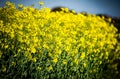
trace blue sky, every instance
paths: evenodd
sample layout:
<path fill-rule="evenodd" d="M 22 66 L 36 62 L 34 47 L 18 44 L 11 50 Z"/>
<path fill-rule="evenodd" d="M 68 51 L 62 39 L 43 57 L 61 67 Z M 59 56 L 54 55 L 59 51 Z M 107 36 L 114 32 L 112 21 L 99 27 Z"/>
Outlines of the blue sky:
<path fill-rule="evenodd" d="M 35 6 L 35 8 L 40 8 L 39 4 L 38 3 L 39 1 L 43 1 L 44 2 L 46 7 L 53 8 L 59 6 L 68 7 L 69 9 L 73 9 L 77 12 L 81 12 L 83 11 L 93 14 L 98 14 L 102 13 L 103 14 L 107 14 L 111 16 L 120 17 L 120 9 L 119 11 L 120 4 L 120 0 L 0 0 L 0 7 L 4 6 L 6 1 L 10 1 L 13 2 L 17 5 L 18 4 L 25 4 L 23 5 L 28 6 L 34 4 Z"/>

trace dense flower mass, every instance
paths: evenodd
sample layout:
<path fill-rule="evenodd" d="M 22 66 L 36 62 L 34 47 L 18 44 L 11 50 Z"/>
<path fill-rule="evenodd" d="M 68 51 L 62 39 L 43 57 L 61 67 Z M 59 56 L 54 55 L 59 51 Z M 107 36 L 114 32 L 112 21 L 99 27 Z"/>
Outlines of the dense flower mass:
<path fill-rule="evenodd" d="M 68 11 L 70 10 L 66 8 L 62 8 L 62 11 L 58 12 L 52 12 L 50 8 L 46 8 L 36 9 L 30 6 L 26 7 L 25 7 L 21 4 L 18 5 L 18 8 L 15 7 L 13 3 L 8 2 L 7 1 L 6 6 L 0 8 L 0 66 L 0 74 L 1 74 L 0 78 L 19 78 L 42 79 L 55 78 L 60 79 L 71 78 L 73 79 L 80 78 L 82 79 L 103 78 L 101 77 L 110 78 L 103 75 L 105 74 L 109 74 L 108 72 L 113 71 L 111 70 L 116 71 L 112 73 L 118 74 L 119 71 L 117 69 L 117 64 L 112 64 L 115 59 L 120 59 L 120 44 L 116 38 L 119 34 L 116 34 L 117 30 L 114 26 L 114 25 L 107 22 L 103 20 L 104 17 L 102 18 L 98 16 L 89 14 L 86 16 L 80 13 L 76 14 Z M 44 3 L 40 3 L 41 6 Z"/>

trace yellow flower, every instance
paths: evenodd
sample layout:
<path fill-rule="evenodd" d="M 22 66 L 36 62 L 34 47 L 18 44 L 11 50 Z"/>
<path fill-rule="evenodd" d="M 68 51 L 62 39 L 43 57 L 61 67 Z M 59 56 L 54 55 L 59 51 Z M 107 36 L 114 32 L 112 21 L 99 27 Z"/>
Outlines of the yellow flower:
<path fill-rule="evenodd" d="M 14 32 L 11 32 L 11 36 L 10 34 L 11 38 L 14 38 Z"/>
<path fill-rule="evenodd" d="M 68 44 L 65 48 L 65 49 L 68 53 L 70 49 L 70 46 Z"/>
<path fill-rule="evenodd" d="M 23 6 L 23 4 L 18 4 L 18 8 L 22 8 Z"/>
<path fill-rule="evenodd" d="M 32 61 L 35 62 L 37 61 L 36 58 L 32 58 Z"/>
<path fill-rule="evenodd" d="M 37 69 L 37 70 L 41 70 L 42 68 L 38 66 Z"/>
<path fill-rule="evenodd" d="M 61 8 L 63 12 L 66 11 L 64 12 L 69 12 L 69 9 L 67 8 Z"/>
<path fill-rule="evenodd" d="M 52 52 L 51 54 L 49 51 L 48 56 L 52 57 Z"/>
<path fill-rule="evenodd" d="M 103 62 L 101 61 L 98 63 L 101 64 Z"/>
<path fill-rule="evenodd" d="M 27 51 L 25 51 L 24 54 L 27 58 L 28 57 L 30 53 Z M 17 56 L 16 53 L 15 56 Z"/>
<path fill-rule="evenodd" d="M 7 45 L 6 44 L 4 48 L 6 49 L 10 46 Z"/>
<path fill-rule="evenodd" d="M 69 9 L 67 8 L 65 8 L 65 12 L 69 12 Z"/>
<path fill-rule="evenodd" d="M 44 2 L 40 1 L 39 4 L 40 6 L 44 5 Z"/>
<path fill-rule="evenodd" d="M 72 13 L 76 13 L 75 10 L 72 10 Z"/>
<path fill-rule="evenodd" d="M 47 49 L 49 49 L 49 48 L 46 43 L 45 45 L 44 43 L 43 47 Z"/>
<path fill-rule="evenodd" d="M 84 64 L 83 64 L 85 68 L 87 65 L 85 62 Z"/>
<path fill-rule="evenodd" d="M 105 58 L 108 59 L 109 53 L 109 52 L 104 53 L 106 54 Z"/>
<path fill-rule="evenodd" d="M 54 67 L 50 66 L 48 67 L 47 68 L 48 72 L 49 71 L 53 70 L 53 68 Z"/>
<path fill-rule="evenodd" d="M 53 61 L 55 63 L 57 63 L 58 59 L 56 58 L 54 58 Z"/>
<path fill-rule="evenodd" d="M 31 52 L 34 53 L 36 52 L 36 49 L 33 47 L 31 47 Z"/>
<path fill-rule="evenodd" d="M 37 43 L 38 42 L 38 38 L 37 37 L 33 37 L 34 42 Z"/>
<path fill-rule="evenodd" d="M 63 63 L 65 65 L 68 63 L 64 60 Z"/>
<path fill-rule="evenodd" d="M 74 60 L 75 64 L 79 65 L 78 64 L 78 59 L 76 59 Z"/>
<path fill-rule="evenodd" d="M 22 44 L 23 40 L 22 36 L 20 36 L 19 34 L 18 38 L 18 42 L 19 40 Z"/>
<path fill-rule="evenodd" d="M 104 54 L 102 53 L 101 53 L 100 58 L 101 60 Z"/>
<path fill-rule="evenodd" d="M 81 57 L 82 59 L 85 58 L 85 52 L 82 52 L 81 55 L 80 59 Z"/>

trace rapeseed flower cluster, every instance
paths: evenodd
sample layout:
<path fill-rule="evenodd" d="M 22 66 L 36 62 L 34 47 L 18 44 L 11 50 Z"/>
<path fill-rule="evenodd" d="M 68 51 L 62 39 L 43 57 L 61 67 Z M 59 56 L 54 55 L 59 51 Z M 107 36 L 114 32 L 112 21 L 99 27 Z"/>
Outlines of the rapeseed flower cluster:
<path fill-rule="evenodd" d="M 116 59 L 119 59 L 120 53 L 120 44 L 116 38 L 118 36 L 116 33 L 118 30 L 113 26 L 115 25 L 111 24 L 98 16 L 89 14 L 86 16 L 80 13 L 74 15 L 75 11 L 71 12 L 66 8 L 62 8 L 62 11 L 58 12 L 52 12 L 50 8 L 46 8 L 36 9 L 30 6 L 24 6 L 21 4 L 18 5 L 18 8 L 15 7 L 13 3 L 8 2 L 7 1 L 6 6 L 0 8 L 0 61 L 2 66 L 0 66 L 1 70 L 0 71 L 1 77 L 8 78 L 13 78 L 11 77 L 18 78 L 16 77 L 23 78 L 59 78 L 87 78 L 85 79 L 91 78 L 89 79 L 96 78 L 101 78 L 104 74 L 104 66 L 109 65 L 108 69 L 113 68 L 117 73 L 117 65 L 113 66 L 110 66 L 112 62 Z M 42 2 L 38 3 L 42 6 L 43 4 Z"/>

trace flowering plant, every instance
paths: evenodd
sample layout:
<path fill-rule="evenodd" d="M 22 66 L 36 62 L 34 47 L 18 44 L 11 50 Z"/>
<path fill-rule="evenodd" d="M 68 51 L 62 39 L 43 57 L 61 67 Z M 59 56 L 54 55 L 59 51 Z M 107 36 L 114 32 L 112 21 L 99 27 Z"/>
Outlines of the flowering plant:
<path fill-rule="evenodd" d="M 119 35 L 115 33 L 117 32 L 117 30 L 114 26 L 114 25 L 107 22 L 98 16 L 89 14 L 86 16 L 82 14 L 78 13 L 78 14 L 71 13 L 67 8 L 62 8 L 62 11 L 58 12 L 53 12 L 48 8 L 46 8 L 36 9 L 30 6 L 28 7 L 24 7 L 23 5 L 19 5 L 17 9 L 13 3 L 8 2 L 7 1 L 6 6 L 0 8 L 0 74 L 0 78 L 6 78 L 4 79 L 13 78 L 20 78 L 39 79 L 39 78 L 43 79 L 54 78 L 61 79 L 70 78 L 75 79 L 79 78 L 83 79 L 104 78 L 108 78 L 113 74 L 118 74 L 119 72 L 117 69 L 117 64 L 113 64 L 114 60 L 119 59 L 120 54 L 119 49 L 120 51 L 120 44 L 118 40 L 115 38 Z M 112 73 L 107 73 L 110 72 Z"/>

